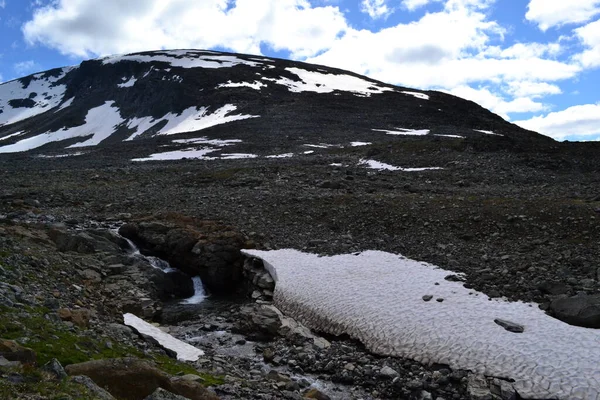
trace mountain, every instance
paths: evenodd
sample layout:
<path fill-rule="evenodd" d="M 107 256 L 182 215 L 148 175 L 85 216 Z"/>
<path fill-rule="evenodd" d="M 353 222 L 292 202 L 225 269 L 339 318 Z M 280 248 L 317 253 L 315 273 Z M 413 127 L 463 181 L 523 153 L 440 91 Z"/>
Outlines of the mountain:
<path fill-rule="evenodd" d="M 229 140 L 241 140 L 254 155 L 263 156 L 300 152 L 305 141 L 316 141 L 343 147 L 357 141 L 382 141 L 426 135 L 426 139 L 439 138 L 466 138 L 478 141 L 490 141 L 508 146 L 551 145 L 552 140 L 509 123 L 474 103 L 440 92 L 422 91 L 390 85 L 339 69 L 271 58 L 209 51 L 177 50 L 138 53 L 86 61 L 75 67 L 60 68 L 32 75 L 0 85 L 0 154 L 33 150 L 37 152 L 80 149 L 92 147 L 123 149 L 142 157 L 158 150 L 158 146 L 170 143 L 170 150 L 185 150 L 201 142 L 174 142 L 173 139 L 190 138 L 195 132 Z M 214 150 L 209 156 L 220 156 Z"/>
<path fill-rule="evenodd" d="M 190 50 L 139 53 L 87 61 L 80 65 L 43 72 L 0 85 L 0 322 L 0 399 L 57 398 L 110 398 L 92 380 L 119 398 L 143 399 L 158 386 L 188 398 L 200 393 L 223 399 L 282 398 L 383 399 L 577 398 L 597 400 L 600 388 L 596 329 L 600 328 L 600 143 L 561 143 L 514 125 L 474 103 L 447 94 L 393 86 L 338 69 L 254 56 Z M 189 344 L 205 352 L 199 361 L 183 365 L 168 357 L 186 353 Z M 161 324 L 161 330 L 136 320 L 132 315 Z M 213 392 L 204 392 L 198 379 Z"/>

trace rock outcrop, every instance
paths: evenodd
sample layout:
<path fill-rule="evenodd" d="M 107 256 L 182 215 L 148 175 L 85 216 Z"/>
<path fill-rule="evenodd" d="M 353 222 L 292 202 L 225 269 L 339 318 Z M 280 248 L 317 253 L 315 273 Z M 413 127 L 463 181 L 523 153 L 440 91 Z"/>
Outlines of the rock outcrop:
<path fill-rule="evenodd" d="M 210 291 L 217 294 L 232 292 L 241 281 L 243 260 L 240 249 L 252 245 L 241 233 L 229 226 L 213 221 L 204 221 L 172 216 L 159 221 L 144 221 L 125 224 L 119 230 L 120 234 L 136 243 L 144 253 L 155 255 L 168 261 L 172 267 L 176 268 L 191 276 L 200 276 L 203 282 Z"/>
<path fill-rule="evenodd" d="M 218 400 L 217 396 L 196 382 L 184 380 L 173 377 L 162 371 L 148 361 L 132 358 L 120 358 L 91 361 L 78 364 L 73 364 L 66 367 L 67 373 L 72 376 L 83 375 L 90 377 L 96 384 L 105 389 L 116 398 L 130 400 L 141 400 L 155 392 L 158 388 L 162 388 L 169 392 L 194 400 Z"/>

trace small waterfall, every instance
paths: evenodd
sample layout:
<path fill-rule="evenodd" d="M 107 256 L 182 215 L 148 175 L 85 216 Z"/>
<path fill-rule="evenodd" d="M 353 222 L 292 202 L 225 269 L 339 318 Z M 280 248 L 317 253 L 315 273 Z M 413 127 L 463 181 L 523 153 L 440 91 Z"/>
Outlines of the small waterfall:
<path fill-rule="evenodd" d="M 181 301 L 182 304 L 198 304 L 201 302 L 207 297 L 204 290 L 203 284 L 199 276 L 196 276 L 192 278 L 194 286 L 194 295 L 187 299 Z"/>

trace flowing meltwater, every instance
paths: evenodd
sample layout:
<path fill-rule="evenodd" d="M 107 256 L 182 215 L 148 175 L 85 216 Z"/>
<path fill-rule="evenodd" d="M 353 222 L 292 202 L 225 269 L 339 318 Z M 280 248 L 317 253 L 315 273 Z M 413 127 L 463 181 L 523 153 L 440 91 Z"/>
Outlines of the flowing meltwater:
<path fill-rule="evenodd" d="M 431 264 L 415 261 L 396 254 L 374 251 L 325 257 L 288 249 L 275 251 L 243 250 L 244 255 L 261 259 L 276 282 L 274 302 L 281 311 L 313 329 L 337 335 L 346 334 L 361 341 L 368 349 L 379 354 L 411 358 L 421 362 L 447 364 L 452 368 L 470 370 L 480 374 L 508 379 L 523 399 L 600 399 L 600 331 L 569 325 L 547 315 L 534 303 L 513 302 L 490 298 L 484 294 L 465 288 L 462 283 L 444 279 L 454 273 Z M 524 328 L 521 334 L 508 330 L 507 322 Z"/>
<path fill-rule="evenodd" d="M 194 286 L 194 295 L 187 299 L 182 300 L 180 304 L 199 304 L 207 297 L 200 277 L 196 276 L 192 278 Z"/>
<path fill-rule="evenodd" d="M 136 245 L 129 239 L 122 236 L 121 237 L 126 240 L 130 247 L 132 256 L 142 258 L 148 261 L 152 267 L 156 268 L 166 273 L 170 273 L 178 271 L 178 270 L 170 266 L 170 264 L 166 261 L 157 257 L 151 256 L 144 256 Z M 199 275 L 191 278 L 193 282 L 194 291 L 194 295 L 181 301 L 181 304 L 190 304 L 188 305 L 198 304 L 208 297 L 204 289 L 203 284 Z"/>

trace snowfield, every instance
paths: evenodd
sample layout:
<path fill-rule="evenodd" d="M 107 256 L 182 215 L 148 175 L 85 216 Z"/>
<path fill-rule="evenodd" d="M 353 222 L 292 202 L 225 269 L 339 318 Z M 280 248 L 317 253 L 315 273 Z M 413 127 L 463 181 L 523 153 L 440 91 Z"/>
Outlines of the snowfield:
<path fill-rule="evenodd" d="M 66 89 L 65 85 L 56 84 L 56 82 L 64 77 L 74 67 L 65 67 L 57 76 L 42 78 L 43 74 L 37 74 L 32 77 L 28 85 L 23 84 L 20 80 L 14 80 L 0 85 L 0 126 L 12 124 L 42 113 L 47 111 L 59 105 L 63 100 Z M 19 102 L 24 104 L 16 104 Z"/>
<path fill-rule="evenodd" d="M 141 334 L 152 337 L 163 347 L 173 351 L 177 354 L 177 359 L 184 361 L 196 361 L 200 356 L 205 355 L 203 351 L 195 347 L 183 342 L 164 332 L 158 328 L 148 323 L 134 315 L 129 313 L 124 314 L 124 324 L 131 327 Z"/>
<path fill-rule="evenodd" d="M 374 251 L 325 257 L 288 249 L 275 251 L 243 250 L 244 254 L 262 259 L 276 282 L 274 298 L 277 307 L 311 328 L 336 335 L 347 334 L 365 344 L 370 350 L 380 354 L 407 357 L 426 363 L 448 364 L 452 369 L 467 369 L 484 375 L 513 379 L 515 388 L 523 398 L 600 399 L 600 331 L 572 326 L 546 315 L 536 304 L 491 299 L 481 293 L 466 288 L 459 282 L 448 281 L 443 278 L 454 273 L 429 264 L 412 260 L 396 254 Z M 494 320 L 505 320 L 524 327 L 523 333 L 511 333 Z"/>

